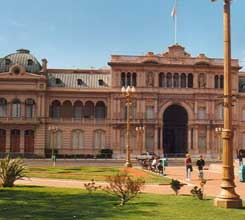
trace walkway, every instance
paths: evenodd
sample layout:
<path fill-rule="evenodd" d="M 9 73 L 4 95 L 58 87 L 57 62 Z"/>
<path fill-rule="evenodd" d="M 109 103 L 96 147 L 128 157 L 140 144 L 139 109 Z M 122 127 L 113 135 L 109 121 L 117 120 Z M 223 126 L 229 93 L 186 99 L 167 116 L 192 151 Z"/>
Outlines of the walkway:
<path fill-rule="evenodd" d="M 72 188 L 84 188 L 84 183 L 89 181 L 73 180 L 56 179 L 36 178 L 25 178 L 27 179 L 17 181 L 17 184 L 24 185 L 47 186 L 57 187 Z M 166 172 L 169 178 L 177 179 L 187 184 L 181 189 L 180 194 L 190 194 L 190 190 L 196 185 L 199 186 L 200 182 L 197 175 L 197 169 L 192 172 L 192 181 L 185 181 L 185 169 L 182 165 L 182 167 L 167 167 Z M 205 186 L 205 194 L 208 196 L 216 196 L 220 192 L 221 174 L 213 171 L 205 170 L 205 179 L 207 179 L 207 183 Z M 173 192 L 169 185 L 150 184 L 146 184 L 142 192 L 161 194 L 173 194 Z M 238 181 L 237 175 L 235 182 L 237 186 L 236 191 L 244 200 L 245 198 L 245 184 Z M 99 185 L 105 186 L 107 184 L 104 182 L 98 182 Z M 139 172 L 135 170 L 134 172 Z"/>

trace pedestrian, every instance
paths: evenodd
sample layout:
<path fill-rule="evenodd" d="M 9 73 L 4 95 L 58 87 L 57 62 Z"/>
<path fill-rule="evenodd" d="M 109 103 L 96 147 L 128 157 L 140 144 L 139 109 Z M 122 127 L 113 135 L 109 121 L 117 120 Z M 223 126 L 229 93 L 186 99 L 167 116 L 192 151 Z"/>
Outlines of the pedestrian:
<path fill-rule="evenodd" d="M 203 171 L 205 164 L 205 160 L 204 160 L 202 155 L 199 156 L 201 157 L 197 160 L 196 164 L 198 168 L 198 177 L 201 179 L 203 179 L 204 175 Z"/>
<path fill-rule="evenodd" d="M 192 162 L 190 154 L 186 154 L 185 164 L 186 170 L 186 180 L 190 181 L 191 179 L 191 173 L 193 170 L 192 166 Z"/>
<path fill-rule="evenodd" d="M 237 157 L 238 157 L 239 165 L 239 167 L 243 165 L 243 155 L 241 151 L 242 150 L 240 150 Z"/>
<path fill-rule="evenodd" d="M 158 164 L 157 157 L 154 157 L 154 158 L 151 165 L 152 171 L 156 171 L 157 167 L 157 162 Z"/>

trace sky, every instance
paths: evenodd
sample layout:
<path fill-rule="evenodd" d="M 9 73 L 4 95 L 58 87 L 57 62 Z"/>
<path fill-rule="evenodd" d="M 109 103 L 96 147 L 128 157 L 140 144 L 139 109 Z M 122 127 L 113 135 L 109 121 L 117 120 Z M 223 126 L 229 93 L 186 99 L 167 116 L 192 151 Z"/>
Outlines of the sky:
<path fill-rule="evenodd" d="M 49 68 L 105 68 L 112 54 L 125 55 L 143 55 L 150 51 L 157 53 L 165 52 L 174 42 L 174 22 L 171 13 L 175 0 L 37 0 L 12 0 L 1 2 L 0 25 L 0 57 L 13 53 L 18 49 L 23 48 L 29 49 L 33 55 L 37 57 L 39 61 L 43 58 L 47 58 Z M 209 0 L 177 0 L 177 42 L 186 48 L 187 52 L 194 56 L 204 52 L 209 57 L 223 58 L 223 0 L 217 0 L 214 4 Z M 232 57 L 240 59 L 240 64 L 245 66 L 245 0 L 233 0 L 231 9 L 232 29 Z"/>

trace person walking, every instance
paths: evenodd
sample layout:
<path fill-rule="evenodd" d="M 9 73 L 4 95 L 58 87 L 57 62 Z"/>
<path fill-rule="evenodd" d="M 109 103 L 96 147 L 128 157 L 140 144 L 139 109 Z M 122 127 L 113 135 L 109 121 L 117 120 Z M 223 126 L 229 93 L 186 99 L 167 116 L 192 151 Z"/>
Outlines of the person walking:
<path fill-rule="evenodd" d="M 204 160 L 202 155 L 199 156 L 201 157 L 197 160 L 196 164 L 198 168 L 198 177 L 201 179 L 203 179 L 204 176 L 203 169 L 205 165 L 205 160 Z"/>
<path fill-rule="evenodd" d="M 190 181 L 191 179 L 191 172 L 193 171 L 192 164 L 192 160 L 190 154 L 186 154 L 185 164 L 186 170 L 186 180 Z"/>

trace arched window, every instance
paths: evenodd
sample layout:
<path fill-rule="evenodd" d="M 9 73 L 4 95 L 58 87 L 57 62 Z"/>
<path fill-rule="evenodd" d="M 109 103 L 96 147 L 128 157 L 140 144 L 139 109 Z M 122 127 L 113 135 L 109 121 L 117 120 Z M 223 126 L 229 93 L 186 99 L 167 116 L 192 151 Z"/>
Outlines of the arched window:
<path fill-rule="evenodd" d="M 89 101 L 88 100 L 85 104 L 84 111 L 84 117 L 87 118 L 94 118 L 94 106 L 93 102 Z"/>
<path fill-rule="evenodd" d="M 151 127 L 147 127 L 146 130 L 145 134 L 146 142 L 146 150 L 149 152 L 153 151 L 154 143 L 154 129 Z"/>
<path fill-rule="evenodd" d="M 6 130 L 2 129 L 0 129 L 0 151 L 1 153 L 5 153 L 6 151 Z"/>
<path fill-rule="evenodd" d="M 188 88 L 193 88 L 193 74 L 189 73 L 191 74 L 188 74 Z"/>
<path fill-rule="evenodd" d="M 27 99 L 25 102 L 25 114 L 26 118 L 33 118 L 34 116 L 34 109 L 35 103 L 33 99 Z"/>
<path fill-rule="evenodd" d="M 100 101 L 96 103 L 95 110 L 95 118 L 106 118 L 106 107 L 103 101 Z"/>
<path fill-rule="evenodd" d="M 61 149 L 62 148 L 63 138 L 63 132 L 60 130 L 59 130 L 55 132 L 54 135 L 54 148 L 57 149 Z"/>
<path fill-rule="evenodd" d="M 94 133 L 94 148 L 97 149 L 101 149 L 105 148 L 105 133 L 106 135 L 105 131 L 101 130 L 95 130 Z"/>
<path fill-rule="evenodd" d="M 124 87 L 126 86 L 126 77 L 124 72 L 122 72 L 121 75 L 121 86 Z"/>
<path fill-rule="evenodd" d="M 222 74 L 220 77 L 220 88 L 224 88 L 224 76 Z"/>
<path fill-rule="evenodd" d="M 178 73 L 174 73 L 174 88 L 179 88 L 179 74 Z"/>
<path fill-rule="evenodd" d="M 165 74 L 164 73 L 160 73 L 159 76 L 159 87 L 165 87 Z"/>
<path fill-rule="evenodd" d="M 81 119 L 83 116 L 83 103 L 81 101 L 77 101 L 74 103 L 73 110 L 73 118 L 77 119 Z"/>
<path fill-rule="evenodd" d="M 127 74 L 127 81 L 126 86 L 131 86 L 131 73 L 129 71 Z"/>
<path fill-rule="evenodd" d="M 224 115 L 223 104 L 220 104 L 216 106 L 216 119 L 219 120 L 223 120 Z"/>
<path fill-rule="evenodd" d="M 167 73 L 167 78 L 166 87 L 168 88 L 172 88 L 172 74 L 171 73 Z"/>
<path fill-rule="evenodd" d="M 181 75 L 181 88 L 186 88 L 186 75 L 187 74 L 183 73 Z"/>
<path fill-rule="evenodd" d="M 136 87 L 137 85 L 137 74 L 134 72 L 132 75 L 132 86 Z"/>
<path fill-rule="evenodd" d="M 215 75 L 214 82 L 214 86 L 215 88 L 219 88 L 219 79 L 218 75 Z"/>
<path fill-rule="evenodd" d="M 50 109 L 50 116 L 53 118 L 60 118 L 61 116 L 61 103 L 57 100 L 56 100 L 52 102 Z"/>
<path fill-rule="evenodd" d="M 6 117 L 7 115 L 7 100 L 3 98 L 0 98 L 0 117 Z"/>
<path fill-rule="evenodd" d="M 73 130 L 72 133 L 72 148 L 75 149 L 80 149 L 84 148 L 84 132 L 81 130 Z"/>
<path fill-rule="evenodd" d="M 73 113 L 73 109 L 72 104 L 70 101 L 67 100 L 63 103 L 62 108 L 62 118 L 72 118 Z"/>
<path fill-rule="evenodd" d="M 12 104 L 12 117 L 15 118 L 20 118 L 21 116 L 21 102 L 17 99 L 15 99 Z"/>

